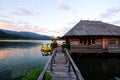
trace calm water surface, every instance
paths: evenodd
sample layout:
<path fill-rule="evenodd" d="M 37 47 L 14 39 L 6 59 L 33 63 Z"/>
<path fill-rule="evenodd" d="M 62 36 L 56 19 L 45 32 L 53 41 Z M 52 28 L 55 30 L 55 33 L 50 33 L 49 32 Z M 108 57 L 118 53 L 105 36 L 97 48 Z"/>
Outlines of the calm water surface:
<path fill-rule="evenodd" d="M 46 63 L 48 60 L 50 56 L 44 56 L 42 55 L 40 50 L 40 46 L 43 44 L 45 45 L 50 43 L 52 41 L 38 40 L 32 40 L 34 41 L 30 40 L 3 40 L 5 41 L 0 41 L 0 80 L 21 80 L 21 78 L 28 70 L 39 67 L 43 67 Z M 57 41 L 60 43 L 63 41 Z"/>
<path fill-rule="evenodd" d="M 110 57 L 100 56 L 102 57 L 96 56 L 98 57 L 94 56 L 75 56 L 75 54 L 73 58 L 78 67 L 82 74 L 85 80 L 120 80 L 120 59 L 117 55 L 117 57 L 114 56 Z"/>
<path fill-rule="evenodd" d="M 35 41 L 29 40 L 3 40 L 5 41 L 0 41 L 0 80 L 21 80 L 22 76 L 25 75 L 26 72 L 31 69 L 39 67 L 43 67 L 46 63 L 48 60 L 50 56 L 43 56 L 40 50 L 40 46 L 43 44 L 45 45 L 50 43 L 52 41 L 38 40 L 33 40 Z M 83 57 L 75 56 L 75 54 L 73 58 L 75 62 L 80 70 L 82 74 L 85 79 L 86 80 L 120 80 L 120 58 L 116 57 L 114 58 L 90 57 Z M 64 41 L 58 41 L 58 43 L 62 43 Z"/>

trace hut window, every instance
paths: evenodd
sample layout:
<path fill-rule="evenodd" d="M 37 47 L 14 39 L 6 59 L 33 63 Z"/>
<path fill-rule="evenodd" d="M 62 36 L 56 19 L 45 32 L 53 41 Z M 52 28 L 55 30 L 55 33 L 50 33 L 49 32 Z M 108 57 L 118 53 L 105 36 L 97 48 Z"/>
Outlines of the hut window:
<path fill-rule="evenodd" d="M 92 38 L 92 44 L 95 44 L 95 40 L 96 39 Z"/>
<path fill-rule="evenodd" d="M 85 37 L 84 39 L 84 45 L 86 45 L 86 41 L 87 41 Z"/>
<path fill-rule="evenodd" d="M 109 44 L 116 44 L 116 39 L 110 39 L 109 42 Z"/>
<path fill-rule="evenodd" d="M 91 45 L 91 40 L 92 39 L 88 38 L 88 45 Z"/>
<path fill-rule="evenodd" d="M 96 39 L 96 45 L 102 45 L 102 39 Z"/>
<path fill-rule="evenodd" d="M 83 39 L 81 37 L 80 40 L 80 44 L 82 44 Z"/>

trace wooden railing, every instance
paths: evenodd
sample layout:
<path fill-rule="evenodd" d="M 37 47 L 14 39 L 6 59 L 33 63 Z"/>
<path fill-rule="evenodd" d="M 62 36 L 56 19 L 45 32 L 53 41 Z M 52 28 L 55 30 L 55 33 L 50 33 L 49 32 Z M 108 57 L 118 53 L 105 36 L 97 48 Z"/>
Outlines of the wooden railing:
<path fill-rule="evenodd" d="M 76 76 L 76 80 L 84 80 L 84 79 L 81 74 L 78 68 L 69 54 L 68 50 L 66 48 L 65 51 L 66 53 L 65 54 L 67 61 L 66 59 L 67 63 L 69 60 L 69 67 L 68 71 L 70 72 L 71 70 L 71 66 Z"/>
<path fill-rule="evenodd" d="M 71 71 L 71 67 L 72 68 L 76 77 L 76 80 L 84 80 L 79 70 L 74 62 L 69 54 L 68 50 L 66 48 L 65 51 L 66 63 L 69 62 L 69 66 L 68 71 L 69 73 Z M 42 72 L 38 78 L 37 80 L 45 80 L 45 74 L 47 71 L 48 66 L 50 66 L 50 70 L 52 71 L 53 70 L 53 66 L 52 65 L 55 58 L 54 58 L 56 55 L 56 49 L 54 49 L 50 58 L 49 59 Z"/>
<path fill-rule="evenodd" d="M 52 72 L 52 63 L 53 63 L 56 51 L 56 50 L 55 48 L 52 52 L 52 54 L 44 68 L 37 80 L 45 80 L 45 75 L 48 67 L 50 64 L 50 69 Z"/>

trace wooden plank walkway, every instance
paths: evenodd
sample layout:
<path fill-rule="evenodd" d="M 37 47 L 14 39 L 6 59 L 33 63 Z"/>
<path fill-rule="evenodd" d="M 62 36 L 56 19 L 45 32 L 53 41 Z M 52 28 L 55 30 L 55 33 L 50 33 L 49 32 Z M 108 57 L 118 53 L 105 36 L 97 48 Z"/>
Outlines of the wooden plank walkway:
<path fill-rule="evenodd" d="M 40 75 L 37 80 L 45 80 L 44 77 L 44 76 L 46 72 L 50 72 L 52 76 L 52 80 L 84 80 L 79 70 L 74 62 L 70 56 L 66 48 L 64 54 L 61 47 L 56 47 L 58 48 L 54 49 L 52 54 L 45 67 L 44 68 L 44 69 Z"/>
<path fill-rule="evenodd" d="M 62 51 L 62 49 L 63 48 L 59 47 L 58 46 L 57 51 L 54 59 L 52 71 L 50 71 L 50 65 L 47 72 L 51 72 L 52 74 L 53 80 L 76 80 L 76 77 L 71 67 L 71 71 L 69 73 L 69 64 L 66 60 L 66 56 L 65 55 Z"/>

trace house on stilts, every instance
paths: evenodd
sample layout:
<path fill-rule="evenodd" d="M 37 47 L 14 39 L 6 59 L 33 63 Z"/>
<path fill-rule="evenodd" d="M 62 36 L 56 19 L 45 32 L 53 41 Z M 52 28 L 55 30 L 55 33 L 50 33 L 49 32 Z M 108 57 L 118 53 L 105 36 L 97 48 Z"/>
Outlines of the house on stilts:
<path fill-rule="evenodd" d="M 68 45 L 69 43 L 70 49 L 72 52 L 81 53 L 120 53 L 120 26 L 118 26 L 111 24 L 100 21 L 94 21 L 86 20 L 82 20 L 74 26 L 71 30 L 66 33 L 63 37 L 65 40 Z"/>

